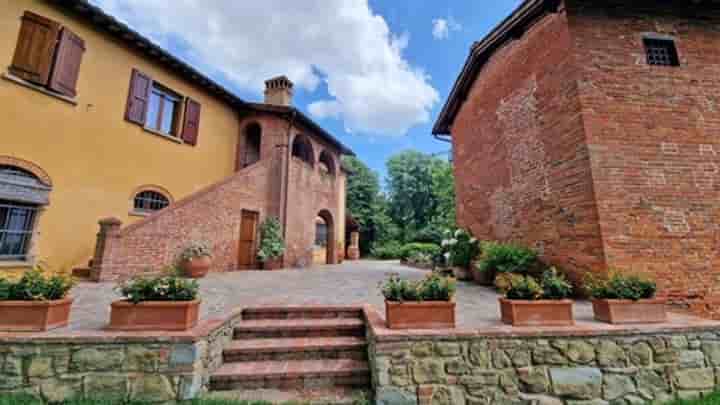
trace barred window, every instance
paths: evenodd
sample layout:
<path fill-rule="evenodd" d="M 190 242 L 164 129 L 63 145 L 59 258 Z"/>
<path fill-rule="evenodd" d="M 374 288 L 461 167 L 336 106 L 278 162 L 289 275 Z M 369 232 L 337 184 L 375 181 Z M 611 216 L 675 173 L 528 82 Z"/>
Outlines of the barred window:
<path fill-rule="evenodd" d="M 134 201 L 134 210 L 137 212 L 142 212 L 147 213 L 157 211 L 167 207 L 170 203 L 168 198 L 159 192 L 153 191 L 142 191 L 135 196 Z"/>
<path fill-rule="evenodd" d="M 644 42 L 647 58 L 647 62 L 649 65 L 662 66 L 679 66 L 680 64 L 675 42 L 670 39 L 665 39 L 645 38 Z"/>
<path fill-rule="evenodd" d="M 28 254 L 37 210 L 37 206 L 32 205 L 0 200 L 0 261 L 26 261 Z"/>

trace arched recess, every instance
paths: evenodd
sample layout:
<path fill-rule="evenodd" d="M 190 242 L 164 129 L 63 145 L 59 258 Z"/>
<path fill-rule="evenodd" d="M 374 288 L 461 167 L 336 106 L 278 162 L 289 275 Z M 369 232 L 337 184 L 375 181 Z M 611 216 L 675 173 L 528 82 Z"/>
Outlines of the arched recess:
<path fill-rule="evenodd" d="M 130 196 L 130 200 L 131 214 L 147 215 L 155 211 L 158 211 L 165 208 L 174 202 L 174 200 L 170 192 L 166 189 L 160 186 L 154 185 L 143 185 L 135 189 Z"/>
<path fill-rule="evenodd" d="M 241 167 L 244 168 L 252 165 L 258 162 L 261 158 L 262 128 L 258 122 L 252 122 L 245 128 L 242 141 L 244 146 L 241 158 Z"/>
<path fill-rule="evenodd" d="M 331 154 L 327 150 L 323 150 L 320 155 L 319 160 L 319 166 L 320 170 L 332 176 L 335 176 L 336 168 L 334 160 Z"/>
<path fill-rule="evenodd" d="M 44 185 L 48 187 L 52 187 L 53 185 L 52 181 L 49 175 L 42 168 L 35 164 L 29 161 L 9 156 L 0 156 L 0 166 L 16 167 L 24 170 L 31 173 Z"/>
<path fill-rule="evenodd" d="M 335 226 L 334 219 L 331 213 L 327 210 L 321 210 L 317 215 L 317 217 L 323 220 L 325 225 L 325 234 L 326 264 L 336 264 L 336 246 L 337 244 L 335 232 Z M 318 230 L 316 226 L 316 234 Z M 316 237 L 317 240 L 317 234 Z"/>
<path fill-rule="evenodd" d="M 292 146 L 292 156 L 297 158 L 314 167 L 315 155 L 313 149 L 312 144 L 310 140 L 307 136 L 301 134 L 297 134 L 294 139 Z"/>

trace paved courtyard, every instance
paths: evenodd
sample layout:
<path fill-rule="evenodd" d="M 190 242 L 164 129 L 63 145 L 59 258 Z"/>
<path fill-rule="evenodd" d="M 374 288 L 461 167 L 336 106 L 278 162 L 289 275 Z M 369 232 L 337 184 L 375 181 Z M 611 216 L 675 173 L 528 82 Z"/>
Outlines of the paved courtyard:
<path fill-rule="evenodd" d="M 212 274 L 201 280 L 202 318 L 206 319 L 228 313 L 234 308 L 270 304 L 357 304 L 370 303 L 379 311 L 384 311 L 384 302 L 377 286 L 389 275 L 398 272 L 403 278 L 420 279 L 428 272 L 404 266 L 397 262 L 375 261 L 344 262 L 340 265 L 318 267 L 300 270 L 268 271 L 253 271 Z M 95 330 L 103 328 L 108 323 L 110 303 L 120 297 L 114 290 L 115 283 L 94 283 L 82 282 L 72 292 L 74 299 L 70 330 Z M 457 298 L 457 315 L 459 327 L 474 328 L 500 325 L 497 295 L 493 290 L 470 283 L 459 282 Z M 576 320 L 588 320 L 592 319 L 591 308 L 587 303 L 579 302 L 575 308 Z"/>

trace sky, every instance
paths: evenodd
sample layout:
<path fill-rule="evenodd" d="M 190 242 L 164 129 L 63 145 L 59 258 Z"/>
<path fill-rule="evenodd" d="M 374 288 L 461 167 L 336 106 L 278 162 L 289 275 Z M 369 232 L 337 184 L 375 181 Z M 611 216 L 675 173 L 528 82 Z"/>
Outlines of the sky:
<path fill-rule="evenodd" d="M 262 101 L 263 80 L 282 74 L 287 75 L 295 84 L 294 104 L 354 151 L 361 160 L 384 177 L 387 158 L 408 148 L 445 157 L 451 146 L 432 137 L 432 127 L 464 63 L 472 43 L 481 39 L 520 4 L 521 0 L 274 0 L 252 1 L 214 0 L 90 0 L 95 4 L 225 86 L 247 101 Z"/>

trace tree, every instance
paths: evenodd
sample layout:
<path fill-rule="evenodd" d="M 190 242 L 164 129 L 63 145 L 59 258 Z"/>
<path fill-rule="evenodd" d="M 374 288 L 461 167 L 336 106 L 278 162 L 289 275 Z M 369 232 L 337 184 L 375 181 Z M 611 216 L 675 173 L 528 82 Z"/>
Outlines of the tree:
<path fill-rule="evenodd" d="M 448 162 L 417 151 L 404 151 L 390 158 L 387 163 L 388 173 L 387 183 L 390 208 L 389 214 L 393 221 L 400 229 L 400 237 L 403 242 L 424 241 L 440 242 L 442 229 L 454 226 L 455 219 L 454 196 L 454 184 L 452 168 Z"/>

